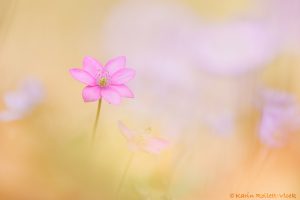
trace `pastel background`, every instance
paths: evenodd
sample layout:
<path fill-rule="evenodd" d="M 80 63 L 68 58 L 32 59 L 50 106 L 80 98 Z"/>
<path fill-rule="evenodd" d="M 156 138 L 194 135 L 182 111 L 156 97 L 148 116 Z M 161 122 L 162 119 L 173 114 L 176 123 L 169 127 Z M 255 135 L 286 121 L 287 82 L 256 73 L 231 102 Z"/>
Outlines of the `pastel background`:
<path fill-rule="evenodd" d="M 0 0 L 0 199 L 7 200 L 111 200 L 131 152 L 117 125 L 119 119 L 133 129 L 143 131 L 147 130 L 168 140 L 171 145 L 159 155 L 152 155 L 142 152 L 136 153 L 122 189 L 121 199 L 128 200 L 152 199 L 195 200 L 201 199 L 214 200 L 231 199 L 229 194 L 266 193 L 295 193 L 300 199 L 300 111 L 299 107 L 300 87 L 298 80 L 300 76 L 300 0 L 80 0 L 76 1 L 66 0 Z M 68 71 L 72 67 L 81 67 L 83 58 L 87 54 L 104 63 L 112 57 L 123 55 L 127 57 L 128 66 L 136 70 L 136 78 L 128 84 L 135 93 L 135 99 L 125 99 L 117 106 L 103 103 L 95 146 L 92 151 L 89 144 L 97 103 L 84 103 L 81 96 L 82 84 L 73 80 Z M 14 91 L 22 91 L 20 95 L 7 95 Z"/>

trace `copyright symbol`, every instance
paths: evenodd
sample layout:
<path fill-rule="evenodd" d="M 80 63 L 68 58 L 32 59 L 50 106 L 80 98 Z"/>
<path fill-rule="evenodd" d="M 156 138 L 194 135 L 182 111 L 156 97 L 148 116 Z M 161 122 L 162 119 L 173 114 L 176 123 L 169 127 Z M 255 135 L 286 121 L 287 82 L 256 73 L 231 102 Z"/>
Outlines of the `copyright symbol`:
<path fill-rule="evenodd" d="M 230 198 L 234 198 L 234 193 L 231 193 L 230 196 Z"/>

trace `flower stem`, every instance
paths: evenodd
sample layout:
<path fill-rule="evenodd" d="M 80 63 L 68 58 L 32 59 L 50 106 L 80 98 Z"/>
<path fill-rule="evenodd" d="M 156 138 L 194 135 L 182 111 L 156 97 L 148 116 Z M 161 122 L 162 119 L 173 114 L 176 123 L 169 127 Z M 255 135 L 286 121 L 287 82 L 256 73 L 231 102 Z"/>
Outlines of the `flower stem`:
<path fill-rule="evenodd" d="M 265 147 L 264 148 L 260 150 L 257 160 L 255 163 L 257 165 L 254 165 L 253 170 L 254 175 L 252 175 L 252 180 L 250 184 L 254 184 L 260 177 L 261 173 L 262 173 L 265 166 L 267 162 L 270 157 L 271 153 L 271 150 L 269 148 Z"/>
<path fill-rule="evenodd" d="M 131 153 L 131 154 L 128 160 L 126 165 L 125 170 L 124 170 L 122 175 L 118 186 L 116 192 L 116 199 L 119 199 L 120 193 L 121 190 L 124 183 L 125 179 L 127 175 L 133 159 L 134 157 L 134 153 Z"/>
<path fill-rule="evenodd" d="M 96 132 L 98 124 L 100 114 L 101 106 L 101 101 L 102 103 L 101 99 L 99 99 L 98 104 L 98 106 L 96 116 L 94 123 L 93 129 L 91 142 L 91 146 L 94 146 Z"/>

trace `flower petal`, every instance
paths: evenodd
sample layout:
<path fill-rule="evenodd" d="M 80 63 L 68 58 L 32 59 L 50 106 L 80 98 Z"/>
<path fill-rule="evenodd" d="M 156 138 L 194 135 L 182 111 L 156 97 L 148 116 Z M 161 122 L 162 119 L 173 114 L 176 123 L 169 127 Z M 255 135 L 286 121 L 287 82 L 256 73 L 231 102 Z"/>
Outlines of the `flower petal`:
<path fill-rule="evenodd" d="M 136 134 L 134 131 L 129 129 L 123 122 L 119 121 L 118 122 L 118 126 L 122 134 L 128 141 L 132 139 Z"/>
<path fill-rule="evenodd" d="M 123 84 L 134 78 L 135 74 L 135 70 L 127 68 L 124 68 L 118 71 L 112 76 L 111 83 L 114 84 Z"/>
<path fill-rule="evenodd" d="M 127 86 L 123 84 L 124 85 L 112 85 L 108 86 L 110 87 L 116 91 L 118 92 L 121 97 L 134 98 L 134 94 L 133 93 Z"/>
<path fill-rule="evenodd" d="M 101 97 L 101 88 L 98 86 L 87 86 L 83 89 L 82 94 L 82 96 L 85 102 L 90 102 L 99 100 Z"/>
<path fill-rule="evenodd" d="M 25 113 L 31 110 L 34 105 L 32 102 L 31 96 L 25 92 L 20 90 L 19 91 L 15 91 L 9 92 L 4 95 L 4 101 L 8 109 L 15 112 L 25 112 Z"/>
<path fill-rule="evenodd" d="M 91 57 L 88 57 L 88 56 L 84 58 L 83 63 L 83 67 L 84 71 L 88 72 L 88 73 L 94 77 L 96 77 L 97 73 L 102 69 L 102 65 L 95 59 Z"/>
<path fill-rule="evenodd" d="M 95 78 L 94 78 L 87 72 L 80 69 L 72 68 L 74 69 L 70 69 L 69 72 L 71 73 L 72 77 L 81 82 L 91 86 L 96 85 L 96 81 Z"/>
<path fill-rule="evenodd" d="M 1 111 L 0 114 L 0 121 L 2 121 L 7 122 L 21 119 L 26 113 L 19 112 L 15 112 L 10 110 L 5 110 L 7 111 Z"/>
<path fill-rule="evenodd" d="M 126 63 L 126 57 L 124 56 L 121 56 L 114 58 L 110 60 L 109 60 L 105 66 L 106 70 L 111 74 L 109 75 L 113 75 L 116 72 L 125 67 Z"/>
<path fill-rule="evenodd" d="M 101 97 L 109 103 L 114 104 L 119 104 L 121 101 L 121 97 L 118 93 L 118 92 L 113 89 L 109 87 L 105 87 L 107 88 L 101 88 Z"/>
<path fill-rule="evenodd" d="M 149 153 L 158 154 L 169 146 L 169 142 L 165 140 L 159 138 L 153 137 L 152 137 L 147 140 L 147 144 L 143 147 L 145 151 Z"/>

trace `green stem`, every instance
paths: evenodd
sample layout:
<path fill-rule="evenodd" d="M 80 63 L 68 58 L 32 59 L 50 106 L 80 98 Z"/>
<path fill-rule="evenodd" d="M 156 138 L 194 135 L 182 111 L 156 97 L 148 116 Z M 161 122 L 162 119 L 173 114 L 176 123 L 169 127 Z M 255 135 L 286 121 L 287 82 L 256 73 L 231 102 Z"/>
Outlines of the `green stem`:
<path fill-rule="evenodd" d="M 132 153 L 129 158 L 126 165 L 125 170 L 124 170 L 122 175 L 118 186 L 116 192 L 116 199 L 119 199 L 120 193 L 121 190 L 124 183 L 125 179 L 127 175 L 133 159 L 134 157 L 134 153 Z"/>
<path fill-rule="evenodd" d="M 101 99 L 99 99 L 98 104 L 98 106 L 96 116 L 94 123 L 93 129 L 91 142 L 91 146 L 94 146 L 96 132 L 98 124 L 100 114 L 101 106 L 101 101 L 102 103 Z"/>

